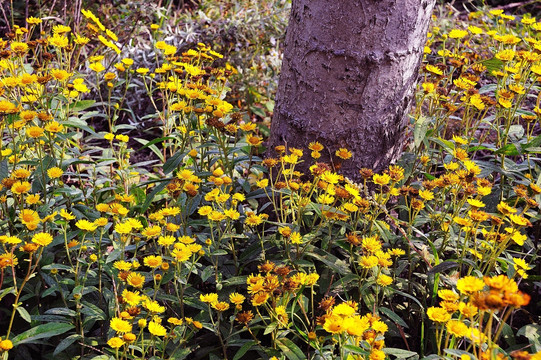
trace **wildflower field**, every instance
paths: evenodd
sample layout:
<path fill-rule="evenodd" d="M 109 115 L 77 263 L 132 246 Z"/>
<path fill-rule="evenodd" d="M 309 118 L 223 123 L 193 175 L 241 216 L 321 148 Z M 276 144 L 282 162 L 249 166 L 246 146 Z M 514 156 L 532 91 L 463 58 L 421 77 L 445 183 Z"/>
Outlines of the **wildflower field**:
<path fill-rule="evenodd" d="M 539 258 L 541 231 L 541 22 L 528 13 L 513 14 L 485 7 L 465 14 L 440 5 L 434 13 L 417 86 L 415 107 L 410 112 L 409 142 L 401 159 L 382 173 L 361 169 L 362 183 L 355 183 L 340 174 L 340 164 L 356 160 L 351 148 L 329 149 L 317 142 L 266 149 L 280 60 L 280 46 L 288 15 L 288 2 L 279 0 L 207 1 L 177 10 L 170 0 L 164 8 L 132 6 L 141 17 L 137 22 L 125 13 L 131 9 L 99 7 L 76 9 L 65 20 L 42 12 L 15 19 L 0 43 L 0 350 L 1 359 L 151 359 L 289 359 L 461 359 L 541 359 L 541 263 Z M 333 163 L 318 162 L 321 153 L 332 151 Z M 306 174 L 297 170 L 300 164 L 311 164 Z"/>

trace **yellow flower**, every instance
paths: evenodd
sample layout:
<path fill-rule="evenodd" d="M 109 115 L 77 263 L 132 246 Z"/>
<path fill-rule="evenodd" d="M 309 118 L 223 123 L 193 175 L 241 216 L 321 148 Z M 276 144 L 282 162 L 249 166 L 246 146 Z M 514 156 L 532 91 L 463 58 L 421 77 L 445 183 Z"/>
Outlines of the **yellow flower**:
<path fill-rule="evenodd" d="M 63 170 L 57 167 L 53 167 L 47 170 L 47 175 L 52 179 L 60 178 L 63 174 L 64 173 Z"/>
<path fill-rule="evenodd" d="M 327 332 L 334 334 L 339 334 L 345 331 L 346 327 L 344 323 L 344 319 L 343 318 L 339 316 L 332 315 L 326 317 L 323 327 Z"/>
<path fill-rule="evenodd" d="M 445 323 L 451 319 L 451 314 L 448 313 L 446 309 L 439 307 L 429 307 L 427 310 L 427 315 L 429 319 L 435 322 L 441 323 Z"/>
<path fill-rule="evenodd" d="M 505 50 L 499 51 L 499 52 L 495 54 L 495 57 L 500 60 L 505 61 L 510 61 L 514 59 L 516 52 L 511 49 L 507 49 Z"/>
<path fill-rule="evenodd" d="M 132 331 L 132 326 L 128 321 L 115 317 L 111 319 L 110 324 L 110 328 L 117 332 L 118 333 L 127 333 Z"/>
<path fill-rule="evenodd" d="M 482 201 L 475 199 L 467 199 L 467 201 L 470 205 L 471 207 L 479 209 L 478 208 L 486 207 L 485 206 L 485 205 Z"/>
<path fill-rule="evenodd" d="M 384 274 L 380 274 L 375 282 L 379 285 L 384 287 L 390 285 L 393 281 L 392 277 L 389 276 Z"/>
<path fill-rule="evenodd" d="M 512 223 L 518 226 L 526 226 L 530 224 L 530 222 L 525 218 L 519 215 L 511 214 L 510 213 L 509 217 Z"/>
<path fill-rule="evenodd" d="M 526 279 L 528 276 L 525 271 L 532 269 L 533 267 L 527 264 L 525 260 L 521 258 L 513 258 L 513 263 L 514 268 L 518 275 Z"/>
<path fill-rule="evenodd" d="M 165 312 L 165 307 L 160 305 L 157 301 L 150 300 L 146 300 L 143 304 L 143 305 L 149 312 L 156 313 L 161 313 Z"/>
<path fill-rule="evenodd" d="M 165 328 L 160 324 L 154 321 L 150 321 L 148 324 L 148 329 L 151 334 L 157 336 L 165 336 L 167 332 Z"/>
<path fill-rule="evenodd" d="M 41 128 L 37 126 L 33 126 L 26 129 L 26 133 L 29 137 L 33 138 L 37 138 L 41 136 L 43 133 L 45 131 Z"/>
<path fill-rule="evenodd" d="M 123 222 L 125 223 L 119 223 L 115 225 L 115 231 L 120 234 L 129 234 L 133 229 L 133 228 L 132 224 L 128 222 Z"/>
<path fill-rule="evenodd" d="M 12 42 L 10 45 L 12 51 L 18 54 L 21 54 L 27 51 L 28 50 L 28 46 L 26 43 L 22 42 Z"/>
<path fill-rule="evenodd" d="M 465 336 L 468 330 L 468 326 L 462 322 L 458 320 L 450 320 L 446 325 L 447 331 L 452 335 L 457 337 L 461 337 Z"/>
<path fill-rule="evenodd" d="M 98 226 L 88 220 L 82 219 L 76 222 L 76 227 L 84 231 L 91 232 L 95 231 L 97 227 Z"/>
<path fill-rule="evenodd" d="M 53 236 L 47 233 L 41 232 L 42 233 L 37 233 L 32 237 L 32 241 L 33 243 L 43 247 L 49 245 L 53 240 Z"/>
<path fill-rule="evenodd" d="M 344 160 L 346 160 L 352 157 L 352 153 L 347 149 L 345 148 L 341 148 L 337 150 L 336 149 L 335 155 L 340 158 Z"/>
<path fill-rule="evenodd" d="M 60 34 L 59 33 L 55 33 L 52 37 L 48 37 L 47 40 L 50 46 L 62 48 L 69 46 L 69 41 L 67 37 Z"/>
<path fill-rule="evenodd" d="M 378 185 L 383 186 L 389 184 L 389 183 L 391 180 L 390 176 L 387 174 L 374 174 L 373 177 L 373 182 Z"/>
<path fill-rule="evenodd" d="M 449 38 L 457 39 L 461 39 L 468 35 L 468 32 L 464 30 L 457 29 L 453 29 L 448 33 Z"/>
<path fill-rule="evenodd" d="M 236 305 L 241 305 L 245 300 L 245 296 L 242 295 L 238 293 L 231 293 L 229 296 L 229 298 L 230 302 Z"/>
<path fill-rule="evenodd" d="M 1 255 L 0 256 L 0 269 L 4 269 L 7 267 L 12 267 L 17 265 L 18 264 L 18 260 L 16 256 L 10 253 L 6 253 Z"/>
<path fill-rule="evenodd" d="M 41 220 L 37 212 L 33 210 L 27 209 L 23 209 L 25 210 L 22 210 L 19 216 L 19 219 L 20 217 L 22 223 L 28 227 L 30 226 L 35 228 L 37 225 Z"/>
<path fill-rule="evenodd" d="M 42 20 L 38 18 L 32 17 L 30 17 L 26 19 L 27 23 L 32 25 L 36 25 L 42 23 Z"/>
<path fill-rule="evenodd" d="M 163 262 L 161 256 L 150 255 L 150 256 L 145 257 L 143 263 L 144 261 L 145 266 L 147 266 L 151 268 L 156 268 L 161 266 Z"/>
<path fill-rule="evenodd" d="M 230 306 L 229 305 L 228 303 L 224 302 L 216 302 L 212 304 L 212 307 L 216 310 L 220 312 L 222 312 L 228 310 Z"/>
<path fill-rule="evenodd" d="M 430 65 L 426 65 L 426 70 L 432 73 L 437 75 L 441 75 L 443 74 L 442 69 L 441 71 L 438 67 L 428 64 Z"/>
<path fill-rule="evenodd" d="M 5 339 L 0 341 L 0 349 L 4 351 L 8 351 L 13 348 L 13 344 L 11 340 L 7 339 Z"/>
<path fill-rule="evenodd" d="M 368 269 L 378 265 L 379 261 L 377 257 L 372 255 L 368 256 L 362 256 L 359 263 L 362 268 Z"/>
<path fill-rule="evenodd" d="M 89 65 L 89 68 L 97 73 L 101 72 L 105 70 L 105 67 L 99 62 L 94 62 Z"/>
<path fill-rule="evenodd" d="M 14 194 L 18 194 L 18 195 L 26 193 L 31 190 L 31 185 L 29 182 L 25 181 L 17 181 L 11 186 L 11 190 Z"/>
<path fill-rule="evenodd" d="M 127 271 L 131 269 L 132 268 L 132 264 L 126 261 L 120 260 L 115 262 L 113 266 L 117 269 L 121 271 Z"/>
<path fill-rule="evenodd" d="M 261 143 L 262 145 L 263 140 L 262 138 L 252 134 L 247 134 L 246 137 L 246 141 L 249 145 L 254 146 L 259 146 Z"/>
<path fill-rule="evenodd" d="M 477 278 L 473 276 L 467 276 L 462 278 L 457 281 L 457 288 L 461 293 L 465 295 L 469 295 L 475 292 L 479 291 L 483 289 L 485 284 L 484 283 L 482 279 Z"/>
<path fill-rule="evenodd" d="M 38 194 L 30 194 L 32 195 L 28 195 L 25 201 L 26 201 L 26 203 L 30 205 L 34 205 L 40 203 L 40 195 Z"/>
<path fill-rule="evenodd" d="M 44 127 L 46 131 L 53 133 L 57 133 L 63 130 L 64 128 L 64 126 L 56 121 L 52 121 L 48 123 Z"/>
<path fill-rule="evenodd" d="M 214 303 L 218 301 L 218 294 L 216 293 L 211 293 L 207 294 L 201 294 L 200 297 L 200 301 L 205 303 L 210 304 Z"/>
<path fill-rule="evenodd" d="M 292 244 L 302 244 L 303 240 L 303 238 L 301 234 L 297 232 L 293 232 L 292 234 L 291 232 L 290 239 Z"/>
<path fill-rule="evenodd" d="M 128 283 L 130 285 L 136 288 L 142 288 L 145 282 L 145 278 L 144 276 L 140 274 L 135 272 L 131 272 L 128 276 L 126 280 Z"/>

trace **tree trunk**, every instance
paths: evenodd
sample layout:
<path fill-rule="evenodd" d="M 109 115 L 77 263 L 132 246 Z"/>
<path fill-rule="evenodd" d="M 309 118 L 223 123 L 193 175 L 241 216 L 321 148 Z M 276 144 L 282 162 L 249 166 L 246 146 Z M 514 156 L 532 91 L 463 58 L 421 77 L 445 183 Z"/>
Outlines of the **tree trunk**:
<path fill-rule="evenodd" d="M 341 164 L 341 173 L 353 180 L 359 180 L 359 169 L 366 167 L 381 171 L 402 153 L 407 122 L 407 113 L 412 103 L 414 89 L 426 39 L 426 34 L 435 0 L 293 0 L 292 10 L 286 36 L 284 57 L 277 95 L 269 145 L 271 155 L 275 146 L 282 145 L 306 149 L 310 142 L 318 141 L 326 147 L 320 160 L 336 165 L 340 163 L 334 152 L 340 148 L 348 148 L 354 156 Z M 304 151 L 305 169 L 309 162 L 310 151 Z"/>

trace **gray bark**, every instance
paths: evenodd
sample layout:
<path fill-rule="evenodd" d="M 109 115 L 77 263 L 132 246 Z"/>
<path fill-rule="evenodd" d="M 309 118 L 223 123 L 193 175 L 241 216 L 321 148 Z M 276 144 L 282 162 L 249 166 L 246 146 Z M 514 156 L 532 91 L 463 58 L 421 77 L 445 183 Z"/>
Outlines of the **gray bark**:
<path fill-rule="evenodd" d="M 275 145 L 291 147 L 306 148 L 311 141 L 320 141 L 326 148 L 320 161 L 338 163 L 334 151 L 344 146 L 354 153 L 352 159 L 342 162 L 341 172 L 353 180 L 359 180 L 359 168 L 366 167 L 381 171 L 401 154 L 404 142 L 407 113 L 411 106 L 414 88 L 435 0 L 293 0 L 291 14 L 286 36 L 284 55 L 269 143 L 270 155 Z M 310 151 L 305 151 L 304 161 L 309 164 Z"/>

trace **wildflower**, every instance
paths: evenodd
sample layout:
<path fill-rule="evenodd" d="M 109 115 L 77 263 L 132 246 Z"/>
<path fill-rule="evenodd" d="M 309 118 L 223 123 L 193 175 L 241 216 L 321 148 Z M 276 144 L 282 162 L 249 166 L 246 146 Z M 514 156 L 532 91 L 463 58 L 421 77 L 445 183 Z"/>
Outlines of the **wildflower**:
<path fill-rule="evenodd" d="M 35 126 L 33 126 L 26 129 L 26 133 L 29 137 L 33 138 L 37 138 L 39 137 L 43 134 L 44 130 L 42 128 Z"/>
<path fill-rule="evenodd" d="M 515 51 L 511 50 L 512 49 L 507 49 L 505 50 L 499 51 L 499 52 L 495 54 L 495 57 L 500 60 L 505 61 L 512 61 L 516 54 Z"/>
<path fill-rule="evenodd" d="M 470 205 L 471 207 L 479 209 L 478 208 L 486 207 L 485 206 L 485 205 L 482 201 L 475 199 L 467 199 L 467 201 Z"/>
<path fill-rule="evenodd" d="M 468 35 L 468 32 L 464 30 L 457 29 L 453 29 L 448 33 L 449 38 L 456 39 L 461 39 Z"/>
<path fill-rule="evenodd" d="M 40 233 L 36 233 L 32 238 L 32 242 L 37 245 L 42 246 L 44 247 L 48 245 L 53 241 L 53 237 L 50 234 L 42 232 Z"/>
<path fill-rule="evenodd" d="M 133 226 L 128 222 L 123 222 L 125 223 L 119 223 L 115 225 L 115 231 L 120 234 L 128 234 L 133 230 Z"/>
<path fill-rule="evenodd" d="M 0 269 L 4 269 L 7 267 L 13 267 L 17 265 L 18 261 L 17 257 L 13 254 L 9 253 L 5 253 L 1 255 L 0 256 Z"/>
<path fill-rule="evenodd" d="M 485 284 L 484 284 L 483 280 L 480 279 L 473 276 L 467 276 L 462 278 L 457 281 L 457 288 L 462 294 L 469 295 L 475 292 L 482 290 Z"/>
<path fill-rule="evenodd" d="M 430 65 L 426 65 L 425 69 L 430 72 L 436 75 L 443 75 L 442 69 L 441 71 L 438 67 L 428 64 Z"/>
<path fill-rule="evenodd" d="M 16 181 L 11 187 L 11 191 L 15 194 L 20 195 L 26 193 L 31 190 L 31 185 L 29 182 L 25 181 Z"/>
<path fill-rule="evenodd" d="M 419 195 L 422 199 L 427 201 L 430 200 L 434 199 L 434 194 L 432 191 L 426 190 L 420 190 L 419 193 Z"/>
<path fill-rule="evenodd" d="M 128 321 L 115 317 L 111 319 L 110 324 L 110 328 L 117 332 L 118 333 L 127 333 L 132 331 L 132 326 Z"/>
<path fill-rule="evenodd" d="M 143 305 L 149 312 L 156 313 L 161 313 L 165 312 L 165 307 L 160 305 L 157 301 L 149 300 L 145 300 L 147 301 L 144 301 Z"/>
<path fill-rule="evenodd" d="M 444 308 L 438 307 L 431 307 L 427 309 L 427 315 L 429 319 L 435 322 L 441 323 L 445 323 L 451 319 L 451 314 L 448 313 Z"/>
<path fill-rule="evenodd" d="M 342 317 L 338 316 L 331 315 L 326 317 L 325 322 L 322 327 L 328 332 L 334 334 L 339 334 L 345 331 L 346 329 L 344 322 L 344 320 Z"/>
<path fill-rule="evenodd" d="M 94 62 L 89 65 L 89 68 L 97 73 L 101 72 L 105 70 L 105 67 L 99 62 Z"/>
<path fill-rule="evenodd" d="M 200 301 L 201 301 L 205 303 L 210 304 L 214 303 L 218 301 L 218 294 L 216 293 L 210 293 L 208 294 L 201 294 L 200 297 Z"/>
<path fill-rule="evenodd" d="M 69 45 L 69 41 L 67 37 L 62 35 L 58 33 L 55 33 L 51 38 L 51 36 L 47 38 L 48 44 L 54 47 L 63 48 L 67 47 Z"/>
<path fill-rule="evenodd" d="M 57 167 L 52 167 L 47 170 L 47 175 L 52 179 L 60 178 L 63 174 L 63 170 Z"/>
<path fill-rule="evenodd" d="M 352 157 L 352 153 L 347 149 L 345 148 L 341 148 L 337 150 L 336 149 L 335 155 L 340 158 L 344 160 L 346 160 Z"/>
<path fill-rule="evenodd" d="M 151 334 L 157 336 L 165 336 L 167 332 L 165 328 L 160 324 L 154 321 L 150 321 L 148 324 L 148 329 Z"/>
<path fill-rule="evenodd" d="M 235 320 L 240 323 L 245 325 L 246 326 L 252 320 L 254 316 L 252 312 L 253 311 L 243 311 L 245 312 L 240 312 L 236 315 Z"/>
<path fill-rule="evenodd" d="M 84 231 L 91 232 L 95 231 L 97 227 L 98 226 L 88 220 L 82 219 L 76 222 L 77 229 L 78 228 Z"/>
<path fill-rule="evenodd" d="M 252 146 L 259 146 L 261 143 L 262 145 L 263 140 L 262 138 L 252 134 L 247 134 L 246 137 L 246 142 Z"/>
<path fill-rule="evenodd" d="M 468 330 L 468 326 L 462 322 L 458 320 L 450 320 L 446 325 L 447 332 L 456 337 L 461 337 L 465 336 Z"/>
<path fill-rule="evenodd" d="M 230 306 L 229 305 L 228 303 L 224 302 L 216 302 L 212 304 L 212 307 L 216 310 L 220 312 L 222 312 L 228 310 Z"/>
<path fill-rule="evenodd" d="M 57 133 L 62 131 L 64 128 L 65 127 L 61 124 L 55 121 L 52 121 L 45 125 L 44 129 L 49 132 L 53 133 Z"/>
<path fill-rule="evenodd" d="M 510 214 L 509 217 L 511 221 L 514 225 L 521 226 L 527 226 L 531 224 L 527 219 L 519 215 Z"/>
<path fill-rule="evenodd" d="M 381 174 L 383 175 L 378 174 L 374 174 L 373 176 L 373 180 L 375 184 L 382 186 L 389 184 L 389 183 L 391 180 L 390 176 L 387 174 Z"/>
<path fill-rule="evenodd" d="M 389 276 L 384 274 L 380 274 L 376 280 L 376 283 L 379 285 L 384 287 L 389 285 L 391 284 L 393 280 L 392 277 Z"/>
<path fill-rule="evenodd" d="M 532 269 L 533 267 L 527 264 L 525 260 L 520 258 L 513 258 L 513 265 L 515 270 L 518 275 L 526 279 L 528 276 L 525 271 Z"/>
<path fill-rule="evenodd" d="M 32 224 L 36 224 L 40 222 L 41 220 L 37 212 L 33 210 L 27 209 L 23 209 L 20 214 L 19 217 L 20 218 L 22 223 L 28 227 L 28 225 Z"/>
<path fill-rule="evenodd" d="M 372 255 L 368 256 L 362 256 L 360 260 L 360 266 L 366 269 L 372 268 L 373 267 L 377 265 L 379 261 L 377 257 Z"/>
<path fill-rule="evenodd" d="M 376 252 L 381 249 L 382 245 L 382 243 L 378 240 L 377 236 L 373 236 L 371 237 L 366 237 L 362 239 L 361 245 L 364 251 L 365 251 L 372 254 Z"/>
<path fill-rule="evenodd" d="M 147 266 L 151 268 L 157 268 L 161 266 L 163 262 L 161 256 L 150 255 L 150 256 L 145 257 L 143 263 Z"/>
<path fill-rule="evenodd" d="M 136 288 L 142 288 L 145 282 L 145 278 L 144 276 L 140 274 L 135 272 L 131 272 L 126 279 L 126 280 L 128 283 L 130 285 Z"/>
<path fill-rule="evenodd" d="M 269 294 L 265 292 L 259 292 L 252 297 L 252 305 L 258 307 L 256 306 L 260 306 L 266 303 L 269 297 Z"/>

